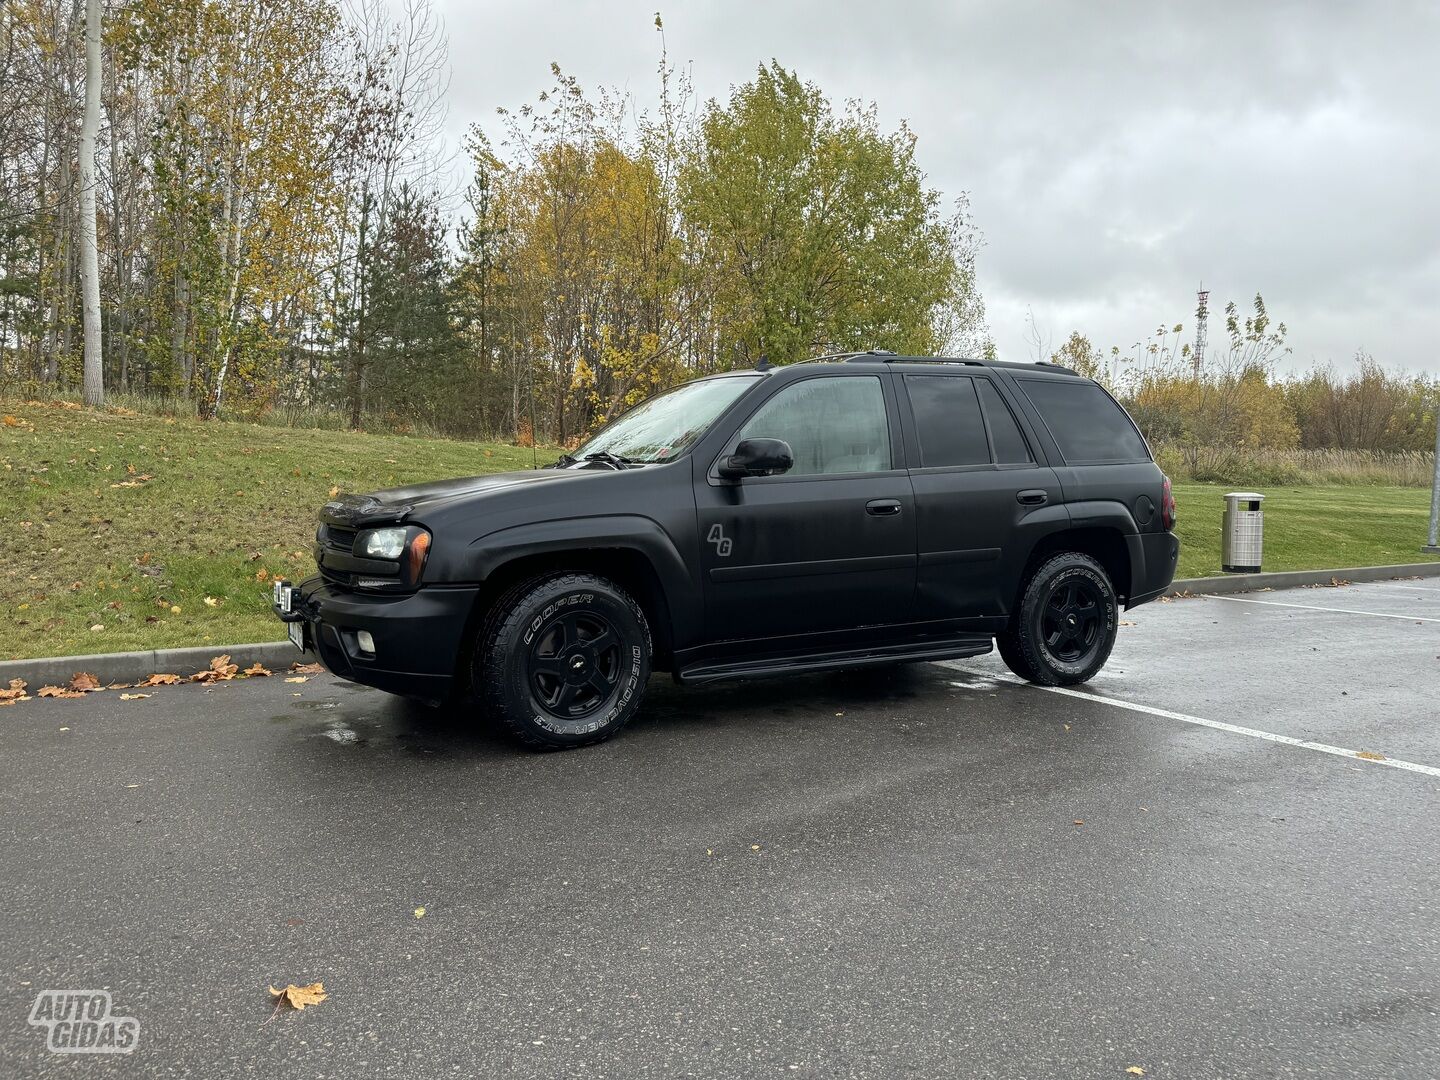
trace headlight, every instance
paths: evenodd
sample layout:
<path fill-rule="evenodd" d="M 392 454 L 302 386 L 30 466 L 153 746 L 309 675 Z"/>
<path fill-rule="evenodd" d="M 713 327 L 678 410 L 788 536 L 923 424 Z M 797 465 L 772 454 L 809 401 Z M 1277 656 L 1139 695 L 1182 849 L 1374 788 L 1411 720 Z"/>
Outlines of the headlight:
<path fill-rule="evenodd" d="M 403 527 L 393 527 L 366 531 L 360 536 L 358 545 L 362 554 L 367 557 L 386 559 L 398 559 L 404 549 L 407 530 Z"/>

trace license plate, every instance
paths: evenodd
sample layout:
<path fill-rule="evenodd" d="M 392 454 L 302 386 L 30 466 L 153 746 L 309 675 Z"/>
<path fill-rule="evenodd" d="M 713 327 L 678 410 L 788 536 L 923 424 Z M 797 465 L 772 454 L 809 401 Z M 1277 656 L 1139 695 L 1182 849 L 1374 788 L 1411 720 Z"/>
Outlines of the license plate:
<path fill-rule="evenodd" d="M 305 622 L 299 621 L 286 623 L 289 640 L 303 652 L 306 648 L 304 632 Z"/>

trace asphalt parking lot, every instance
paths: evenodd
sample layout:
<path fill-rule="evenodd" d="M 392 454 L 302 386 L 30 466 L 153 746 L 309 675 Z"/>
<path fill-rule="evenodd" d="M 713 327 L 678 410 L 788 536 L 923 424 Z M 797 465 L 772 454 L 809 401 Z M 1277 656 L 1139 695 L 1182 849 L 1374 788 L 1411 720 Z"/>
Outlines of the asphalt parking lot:
<path fill-rule="evenodd" d="M 166 688 L 143 700 L 32 701 L 0 712 L 0 1075 L 420 1077 L 1130 1077 L 1437 1077 L 1440 1061 L 1440 582 L 1429 580 L 1159 602 L 1130 612 L 1109 667 L 1087 690 L 1061 694 L 1012 683 L 994 655 L 949 665 L 690 689 L 657 679 L 642 718 L 610 744 L 557 756 L 521 752 L 491 733 L 323 676 Z M 27 1018 L 39 991 L 103 987 L 141 1029 L 133 1054 L 55 1057 Z M 329 1000 L 273 1019 L 266 985 L 318 981 Z"/>

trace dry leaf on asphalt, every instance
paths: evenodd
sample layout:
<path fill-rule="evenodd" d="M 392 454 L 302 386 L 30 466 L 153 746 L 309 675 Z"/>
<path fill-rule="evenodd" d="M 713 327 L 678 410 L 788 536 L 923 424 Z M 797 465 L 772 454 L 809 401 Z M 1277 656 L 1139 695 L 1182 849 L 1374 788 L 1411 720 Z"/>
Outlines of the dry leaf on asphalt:
<path fill-rule="evenodd" d="M 1141 1076 L 1145 1075 L 1145 1070 L 1138 1066 L 1131 1066 L 1126 1069 L 1126 1073 L 1137 1076 Z"/>
<path fill-rule="evenodd" d="M 152 695 L 144 693 L 120 693 L 120 700 L 125 701 L 150 698 Z"/>
<path fill-rule="evenodd" d="M 282 990 L 278 990 L 272 986 L 268 987 L 270 993 L 278 999 L 277 1007 L 281 1004 L 288 1004 L 296 1010 L 302 1010 L 308 1006 L 317 1004 L 325 1000 L 328 996 L 324 990 L 322 982 L 316 982 L 303 987 L 289 984 Z"/>
<path fill-rule="evenodd" d="M 297 662 L 293 662 L 290 668 L 290 672 L 298 674 L 319 674 L 323 669 L 319 663 L 308 663 L 304 664 Z"/>
<path fill-rule="evenodd" d="M 232 680 L 239 671 L 238 665 L 230 663 L 230 658 L 228 654 L 223 654 L 212 659 L 210 666 L 207 670 L 199 672 L 191 676 L 189 681 L 194 682 L 207 683 Z"/>
<path fill-rule="evenodd" d="M 1385 756 L 1380 753 L 1372 751 L 1358 751 L 1355 756 L 1358 758 L 1371 761 L 1382 761 L 1386 760 Z"/>
<path fill-rule="evenodd" d="M 426 908 L 422 906 L 414 909 L 414 916 L 417 920 L 423 918 L 426 912 Z"/>
<path fill-rule="evenodd" d="M 167 673 L 154 673 L 134 685 L 139 688 L 178 684 L 181 680 L 178 675 Z"/>
<path fill-rule="evenodd" d="M 245 677 L 267 677 L 272 675 L 272 672 L 257 662 L 242 672 Z"/>
<path fill-rule="evenodd" d="M 70 689 L 79 692 L 99 691 L 103 689 L 99 680 L 95 675 L 85 672 L 74 673 L 70 685 Z"/>
<path fill-rule="evenodd" d="M 308 676 L 296 676 L 294 677 L 287 677 L 284 681 L 287 683 L 304 683 L 308 681 Z"/>
<path fill-rule="evenodd" d="M 9 703 L 26 698 L 28 696 L 25 691 L 28 684 L 22 679 L 11 679 L 7 689 L 0 689 L 0 703 Z"/>
<path fill-rule="evenodd" d="M 37 696 L 41 697 L 60 698 L 81 698 L 85 696 L 84 692 L 74 691 L 61 686 L 43 686 L 38 692 Z"/>

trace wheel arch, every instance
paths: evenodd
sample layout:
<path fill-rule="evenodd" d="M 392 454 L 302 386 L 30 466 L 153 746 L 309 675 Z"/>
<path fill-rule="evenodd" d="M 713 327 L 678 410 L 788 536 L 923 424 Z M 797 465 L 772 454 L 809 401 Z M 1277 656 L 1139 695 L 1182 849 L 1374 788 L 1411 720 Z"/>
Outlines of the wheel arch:
<path fill-rule="evenodd" d="M 1019 610 L 1020 600 L 1032 574 L 1047 559 L 1056 554 L 1073 551 L 1093 557 L 1105 571 L 1123 607 L 1127 603 L 1135 576 L 1134 549 L 1139 543 L 1138 535 L 1126 533 L 1114 525 L 1085 525 L 1052 532 L 1040 538 L 1032 548 L 1019 579 L 1011 606 L 1012 615 Z"/>
<path fill-rule="evenodd" d="M 669 671 L 675 650 L 685 641 L 699 615 L 701 599 L 677 550 L 658 524 L 646 518 L 626 516 L 606 518 L 581 518 L 521 526 L 487 535 L 472 546 L 474 570 L 481 584 L 466 625 L 462 653 L 457 659 L 456 677 L 468 679 L 475 642 L 486 617 L 504 593 L 527 579 L 565 572 L 592 573 L 606 578 L 630 593 L 645 614 L 653 638 L 653 669 Z"/>

